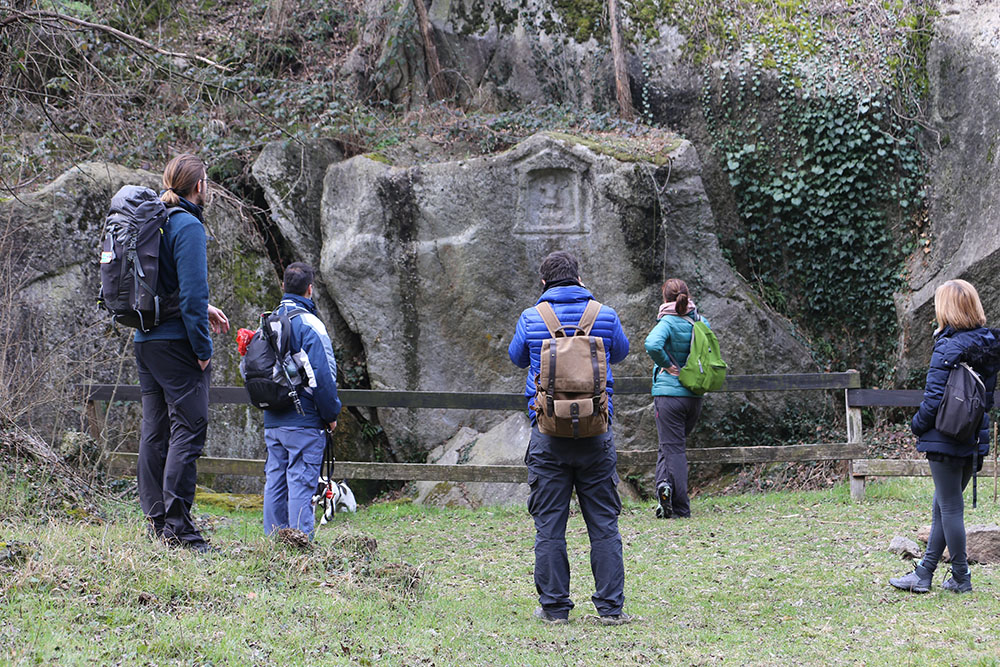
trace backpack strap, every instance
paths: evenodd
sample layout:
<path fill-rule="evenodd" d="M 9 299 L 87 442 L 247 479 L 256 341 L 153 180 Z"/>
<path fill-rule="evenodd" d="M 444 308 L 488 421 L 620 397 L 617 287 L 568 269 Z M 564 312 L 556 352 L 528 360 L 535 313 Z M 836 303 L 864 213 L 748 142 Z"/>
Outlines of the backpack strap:
<path fill-rule="evenodd" d="M 553 338 L 557 337 L 557 332 L 563 327 L 549 302 L 543 301 L 534 307 L 541 317 L 547 328 L 550 334 Z"/>
<path fill-rule="evenodd" d="M 602 304 L 592 299 L 588 303 L 581 317 L 578 327 L 580 332 L 584 335 L 590 335 L 590 332 L 595 323 L 600 311 Z"/>

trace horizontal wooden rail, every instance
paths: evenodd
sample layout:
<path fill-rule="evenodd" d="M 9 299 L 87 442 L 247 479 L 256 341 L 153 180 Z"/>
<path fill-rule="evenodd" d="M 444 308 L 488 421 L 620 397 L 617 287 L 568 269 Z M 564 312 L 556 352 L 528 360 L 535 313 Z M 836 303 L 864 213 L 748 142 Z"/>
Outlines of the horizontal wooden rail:
<path fill-rule="evenodd" d="M 349 479 L 371 479 L 417 481 L 527 482 L 527 468 L 522 465 L 460 465 L 337 461 L 335 465 L 335 476 Z M 863 446 L 844 443 L 768 447 L 717 447 L 688 449 L 688 461 L 696 463 L 738 464 L 851 459 L 865 454 Z M 199 474 L 218 474 L 252 476 L 263 476 L 265 460 L 203 457 L 198 460 Z M 656 464 L 657 451 L 626 450 L 618 453 L 618 466 L 623 469 L 636 466 L 647 467 Z M 115 452 L 108 455 L 110 469 L 115 472 L 131 472 L 135 470 L 137 453 Z"/>
<path fill-rule="evenodd" d="M 520 393 L 402 391 L 395 390 L 340 389 L 338 393 L 343 403 L 349 406 L 415 408 L 471 409 L 492 410 L 523 410 L 526 405 L 526 398 Z M 861 386 L 858 373 L 837 373 L 786 374 L 774 375 L 730 375 L 722 392 L 733 392 L 852 389 Z M 141 397 L 139 385 L 119 385 L 93 384 L 80 387 L 86 401 L 139 401 Z M 248 404 L 248 399 L 243 387 L 216 386 L 209 389 L 209 401 L 215 404 Z M 651 379 L 647 377 L 626 377 L 615 380 L 614 394 L 648 394 L 651 389 Z"/>
<path fill-rule="evenodd" d="M 847 460 L 866 455 L 865 447 L 860 444 L 844 443 L 825 443 L 784 446 L 723 447 L 687 448 L 687 458 L 690 463 L 746 464 L 753 463 L 792 462 L 828 460 Z M 619 466 L 638 465 L 655 465 L 658 453 L 656 450 L 619 451 Z"/>
<path fill-rule="evenodd" d="M 922 390 L 888 390 L 866 389 L 847 389 L 847 395 L 848 407 L 915 407 L 920 405 L 923 395 Z M 1000 405 L 1000 390 L 994 393 L 994 405 Z"/>
<path fill-rule="evenodd" d="M 862 459 L 855 459 L 852 464 L 852 475 L 857 477 L 874 476 L 930 476 L 929 463 L 925 460 Z M 982 470 L 978 473 L 980 477 L 992 477 L 994 473 L 994 461 L 985 459 Z"/>

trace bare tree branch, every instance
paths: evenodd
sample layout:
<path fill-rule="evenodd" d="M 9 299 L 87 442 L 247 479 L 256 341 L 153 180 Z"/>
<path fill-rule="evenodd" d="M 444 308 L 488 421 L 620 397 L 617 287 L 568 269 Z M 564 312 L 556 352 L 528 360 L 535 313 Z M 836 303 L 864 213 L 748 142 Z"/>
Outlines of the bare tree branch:
<path fill-rule="evenodd" d="M 202 63 L 226 72 L 231 68 L 204 57 L 181 52 L 168 51 L 160 48 L 147 41 L 106 25 L 87 21 L 56 12 L 48 11 L 35 11 L 25 12 L 12 10 L 12 15 L 0 20 L 0 28 L 21 21 L 39 21 L 45 19 L 52 19 L 81 26 L 89 29 L 101 31 L 111 35 L 121 40 L 133 43 L 164 56 L 177 57 Z"/>

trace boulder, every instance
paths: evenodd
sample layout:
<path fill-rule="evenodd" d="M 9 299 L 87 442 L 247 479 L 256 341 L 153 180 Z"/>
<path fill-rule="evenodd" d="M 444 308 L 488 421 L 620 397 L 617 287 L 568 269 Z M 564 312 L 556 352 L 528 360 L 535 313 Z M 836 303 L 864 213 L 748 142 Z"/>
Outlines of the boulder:
<path fill-rule="evenodd" d="M 584 280 L 599 300 L 617 309 L 633 346 L 629 357 L 615 369 L 616 376 L 646 376 L 652 367 L 641 345 L 655 322 L 661 280 L 674 275 L 686 278 L 701 309 L 716 329 L 734 373 L 814 371 L 810 355 L 784 320 L 765 308 L 724 259 L 712 230 L 712 216 L 701 184 L 699 159 L 691 144 L 674 136 L 656 156 L 589 138 L 540 133 L 499 155 L 402 167 L 364 156 L 333 162 L 326 169 L 320 213 L 319 283 L 352 333 L 362 342 L 370 386 L 381 389 L 520 392 L 526 373 L 510 364 L 506 349 L 519 313 L 539 296 L 537 266 L 546 253 L 563 248 L 579 256 Z M 506 418 L 495 412 L 379 409 L 379 419 L 396 454 L 427 451 L 451 439 L 464 426 L 483 433 Z M 619 449 L 648 448 L 657 443 L 649 397 L 616 397 L 616 438 Z M 300 257 L 318 251 L 294 225 L 317 214 L 296 206 L 296 217 L 275 215 L 277 227 Z M 268 182 L 293 180 L 299 172 L 255 168 L 270 202 L 279 190 Z"/>
<path fill-rule="evenodd" d="M 50 443 L 65 442 L 64 433 L 81 428 L 82 396 L 75 386 L 80 383 L 137 384 L 130 330 L 113 326 L 107 313 L 94 305 L 99 287 L 99 245 L 108 204 L 113 193 L 125 183 L 160 188 L 160 175 L 107 163 L 83 163 L 43 188 L 0 203 L 0 222 L 8 232 L 4 260 L 17 262 L 18 289 L 8 296 L 18 316 L 13 331 L 25 346 L 21 372 L 40 374 L 29 400 L 35 402 L 24 415 Z M 229 201 L 218 196 L 205 210 L 210 239 L 208 249 L 211 302 L 224 310 L 234 327 L 227 336 L 214 336 L 213 385 L 241 385 L 234 335 L 238 326 L 254 327 L 258 312 L 280 298 L 279 281 L 262 245 L 255 234 L 248 234 L 245 220 Z M 264 458 L 261 412 L 248 406 L 212 406 L 205 455 L 238 458 Z M 104 433 L 110 448 L 136 452 L 140 414 L 138 403 L 112 403 Z M 259 490 L 260 482 L 254 478 L 236 486 Z M 232 480 L 218 480 L 219 487 L 231 487 Z M 45 362 L 32 367 L 35 358 Z"/>
<path fill-rule="evenodd" d="M 1000 563 L 1000 526 L 993 524 L 986 525 L 966 525 L 967 545 L 966 549 L 969 563 L 994 564 Z M 931 526 L 925 526 L 918 531 L 917 539 L 925 543 L 929 540 Z M 951 558 L 946 546 L 941 560 L 948 563 Z"/>
<path fill-rule="evenodd" d="M 919 547 L 914 541 L 902 536 L 895 536 L 889 544 L 888 551 L 899 555 L 905 559 L 911 559 L 919 557 L 922 553 Z"/>
<path fill-rule="evenodd" d="M 900 294 L 898 299 L 902 326 L 899 377 L 904 380 L 912 369 L 926 368 L 930 358 L 934 314 L 933 291 L 947 279 L 964 278 L 976 285 L 991 323 L 1000 311 L 1000 287 L 995 279 L 1000 270 L 1000 204 L 995 195 L 1000 186 L 1000 113 L 995 101 L 1000 94 L 1000 4 L 995 0 L 956 0 L 944 5 L 936 23 L 926 66 L 930 84 L 929 113 L 932 123 L 927 146 L 930 155 L 929 182 L 929 222 L 924 231 L 929 244 L 918 249 L 909 262 L 909 293 Z"/>
<path fill-rule="evenodd" d="M 531 430 L 530 422 L 524 414 L 513 414 L 485 433 L 463 426 L 452 438 L 429 453 L 427 462 L 440 464 L 501 465 L 519 465 L 523 463 L 526 447 Z M 484 505 L 525 505 L 530 489 L 526 483 L 442 482 L 416 482 L 415 487 L 415 502 L 445 507 L 467 507 L 474 508 Z"/>

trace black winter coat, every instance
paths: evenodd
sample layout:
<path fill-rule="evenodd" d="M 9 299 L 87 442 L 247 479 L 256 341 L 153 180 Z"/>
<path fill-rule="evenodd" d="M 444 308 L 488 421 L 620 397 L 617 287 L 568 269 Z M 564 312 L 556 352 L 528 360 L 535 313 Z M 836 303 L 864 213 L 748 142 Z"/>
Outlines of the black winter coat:
<path fill-rule="evenodd" d="M 930 452 L 959 457 L 970 457 L 978 450 L 979 457 L 985 457 L 989 451 L 989 411 L 992 407 L 997 378 L 997 372 L 1000 367 L 1000 331 L 983 327 L 965 330 L 956 330 L 947 326 L 936 338 L 926 379 L 922 402 L 911 421 L 911 430 L 918 438 L 917 451 Z M 980 429 L 978 441 L 962 443 L 942 434 L 934 428 L 937 411 L 942 399 L 950 371 L 961 362 L 966 362 L 982 376 L 987 392 L 987 410 Z"/>

